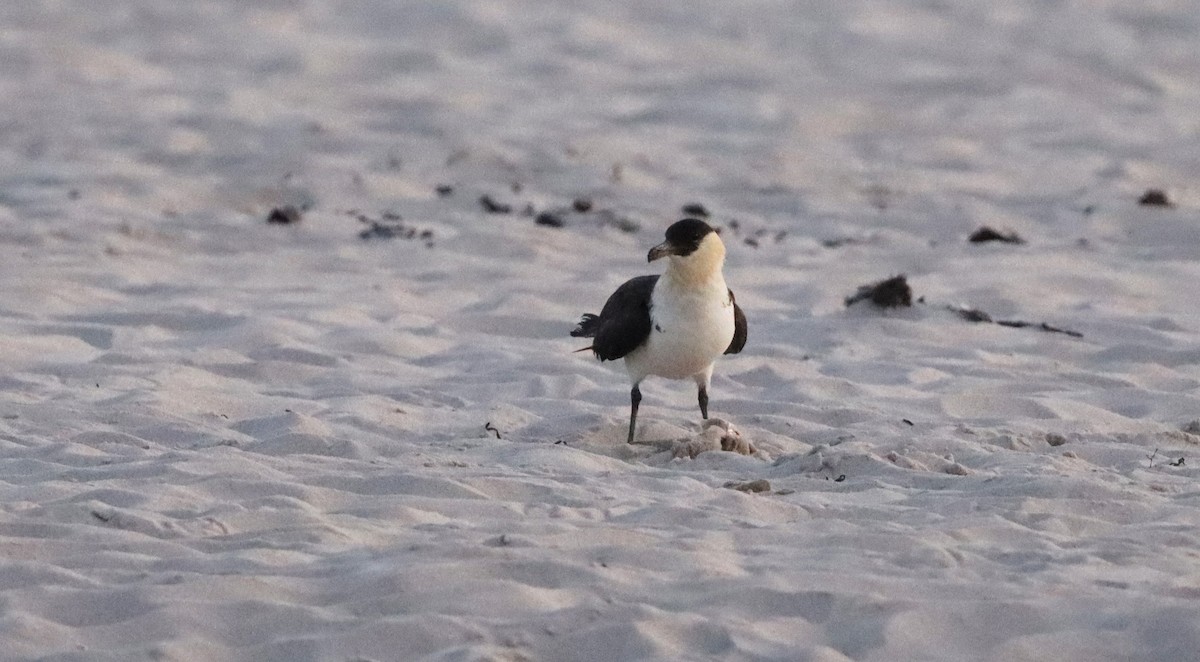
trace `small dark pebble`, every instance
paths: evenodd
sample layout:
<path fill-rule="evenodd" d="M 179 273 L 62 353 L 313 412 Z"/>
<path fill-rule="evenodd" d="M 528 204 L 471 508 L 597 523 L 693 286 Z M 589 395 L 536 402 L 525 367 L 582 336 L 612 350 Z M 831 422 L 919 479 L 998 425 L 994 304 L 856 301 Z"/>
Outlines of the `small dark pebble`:
<path fill-rule="evenodd" d="M 572 206 L 575 211 L 581 213 L 587 213 L 592 209 L 593 203 L 589 198 L 580 197 L 573 200 Z"/>
<path fill-rule="evenodd" d="M 759 243 L 757 239 L 753 237 L 747 237 L 743 240 L 745 244 L 754 248 L 759 248 Z"/>
<path fill-rule="evenodd" d="M 873 284 L 860 286 L 855 294 L 845 299 L 845 305 L 849 306 L 861 300 L 868 299 L 877 306 L 885 308 L 891 307 L 912 306 L 912 291 L 906 280 L 906 276 L 902 274 Z"/>
<path fill-rule="evenodd" d="M 429 240 L 433 238 L 433 231 L 427 229 L 422 231 L 421 230 L 419 237 L 423 240 Z"/>
<path fill-rule="evenodd" d="M 512 206 L 495 201 L 491 196 L 485 194 L 479 198 L 479 203 L 487 213 L 501 214 L 508 214 L 512 212 Z"/>
<path fill-rule="evenodd" d="M 536 216 L 535 221 L 536 225 L 558 228 L 564 227 L 565 223 L 559 215 L 549 212 L 542 212 Z"/>
<path fill-rule="evenodd" d="M 273 208 L 266 219 L 269 224 L 292 224 L 299 223 L 302 217 L 300 210 L 295 207 L 290 205 Z"/>
<path fill-rule="evenodd" d="M 1005 243 L 1016 244 L 1023 244 L 1026 242 L 1021 237 L 1014 232 L 1002 233 L 988 226 L 983 226 L 978 229 L 969 236 L 968 240 L 972 243 L 980 243 L 997 241 Z"/>
<path fill-rule="evenodd" d="M 905 418 L 901 421 L 910 426 L 912 426 L 915 424 L 910 420 Z"/>
<path fill-rule="evenodd" d="M 1147 206 L 1172 207 L 1174 206 L 1167 196 L 1165 192 L 1159 189 L 1147 189 L 1138 201 L 1139 205 Z"/>
<path fill-rule="evenodd" d="M 704 205 L 697 203 L 689 203 L 684 205 L 681 209 L 682 212 L 687 215 L 699 218 L 705 218 L 709 217 L 709 212 Z"/>
<path fill-rule="evenodd" d="M 740 222 L 735 219 L 729 221 L 728 225 L 732 231 L 736 234 L 740 229 Z"/>
<path fill-rule="evenodd" d="M 841 474 L 833 480 L 835 481 L 833 482 L 844 482 L 847 478 L 845 474 Z"/>
<path fill-rule="evenodd" d="M 441 184 L 436 186 L 435 191 L 439 197 L 447 197 L 453 194 L 454 190 L 453 186 L 445 184 Z"/>

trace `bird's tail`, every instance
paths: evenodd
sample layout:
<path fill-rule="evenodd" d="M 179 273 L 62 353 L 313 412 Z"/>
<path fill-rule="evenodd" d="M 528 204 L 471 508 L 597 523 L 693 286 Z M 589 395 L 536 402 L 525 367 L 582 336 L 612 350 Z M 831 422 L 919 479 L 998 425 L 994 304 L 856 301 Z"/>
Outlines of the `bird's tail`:
<path fill-rule="evenodd" d="M 600 319 L 597 315 L 591 314 L 584 314 L 576 328 L 570 332 L 570 336 L 575 337 L 580 337 L 591 338 L 595 336 L 599 328 L 599 323 Z"/>

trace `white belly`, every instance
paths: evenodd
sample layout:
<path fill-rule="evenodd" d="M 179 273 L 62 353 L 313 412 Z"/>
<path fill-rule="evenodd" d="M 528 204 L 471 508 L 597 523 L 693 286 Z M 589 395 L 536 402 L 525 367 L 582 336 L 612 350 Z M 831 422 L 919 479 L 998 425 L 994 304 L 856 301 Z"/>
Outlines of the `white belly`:
<path fill-rule="evenodd" d="M 650 374 L 671 379 L 682 379 L 706 373 L 714 362 L 728 347 L 734 335 L 734 316 L 732 303 L 723 279 L 717 278 L 707 287 L 682 293 L 672 287 L 667 278 L 659 280 L 652 295 L 651 319 L 652 325 L 648 341 L 625 357 L 627 369 L 635 383 Z"/>

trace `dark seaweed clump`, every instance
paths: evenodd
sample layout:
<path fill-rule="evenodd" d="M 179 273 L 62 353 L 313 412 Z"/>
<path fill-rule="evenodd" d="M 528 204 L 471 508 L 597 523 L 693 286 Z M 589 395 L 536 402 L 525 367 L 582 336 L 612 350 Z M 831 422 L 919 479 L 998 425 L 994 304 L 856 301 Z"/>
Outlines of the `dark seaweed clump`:
<path fill-rule="evenodd" d="M 845 298 L 845 305 L 849 306 L 865 299 L 882 308 L 912 306 L 912 291 L 904 274 L 871 284 L 860 286 L 854 295 Z"/>
<path fill-rule="evenodd" d="M 1139 199 L 1138 203 L 1143 206 L 1173 207 L 1174 205 L 1163 190 L 1157 189 L 1147 189 Z"/>
<path fill-rule="evenodd" d="M 299 223 L 302 218 L 302 214 L 300 210 L 294 206 L 290 205 L 278 207 L 271 210 L 266 219 L 268 224 L 275 224 L 286 225 Z"/>
<path fill-rule="evenodd" d="M 983 226 L 970 235 L 968 239 L 971 243 L 1000 242 L 1014 244 L 1024 244 L 1026 241 L 1014 232 L 1002 233 L 988 226 Z"/>

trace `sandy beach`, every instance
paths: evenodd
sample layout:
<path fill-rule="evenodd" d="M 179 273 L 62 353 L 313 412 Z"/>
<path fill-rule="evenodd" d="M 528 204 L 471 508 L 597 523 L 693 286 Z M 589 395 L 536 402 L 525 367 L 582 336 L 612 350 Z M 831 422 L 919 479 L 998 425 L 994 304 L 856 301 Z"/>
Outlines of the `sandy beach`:
<path fill-rule="evenodd" d="M 1200 656 L 1200 97 L 1200 4 L 1048 1 L 567 2 L 56 0 L 0 3 L 0 593 L 0 661 L 767 661 L 1183 661 Z M 758 452 L 675 452 L 701 434 L 693 384 L 650 378 L 642 386 L 639 445 L 625 444 L 630 385 L 620 364 L 596 362 L 568 332 L 627 278 L 662 271 L 645 257 L 673 221 L 703 212 L 727 244 L 725 277 L 750 321 L 746 350 L 717 361 L 710 410 L 737 427 Z M 845 305 L 859 287 L 903 274 L 912 306 Z M 984 226 L 1003 239 L 969 241 Z"/>

